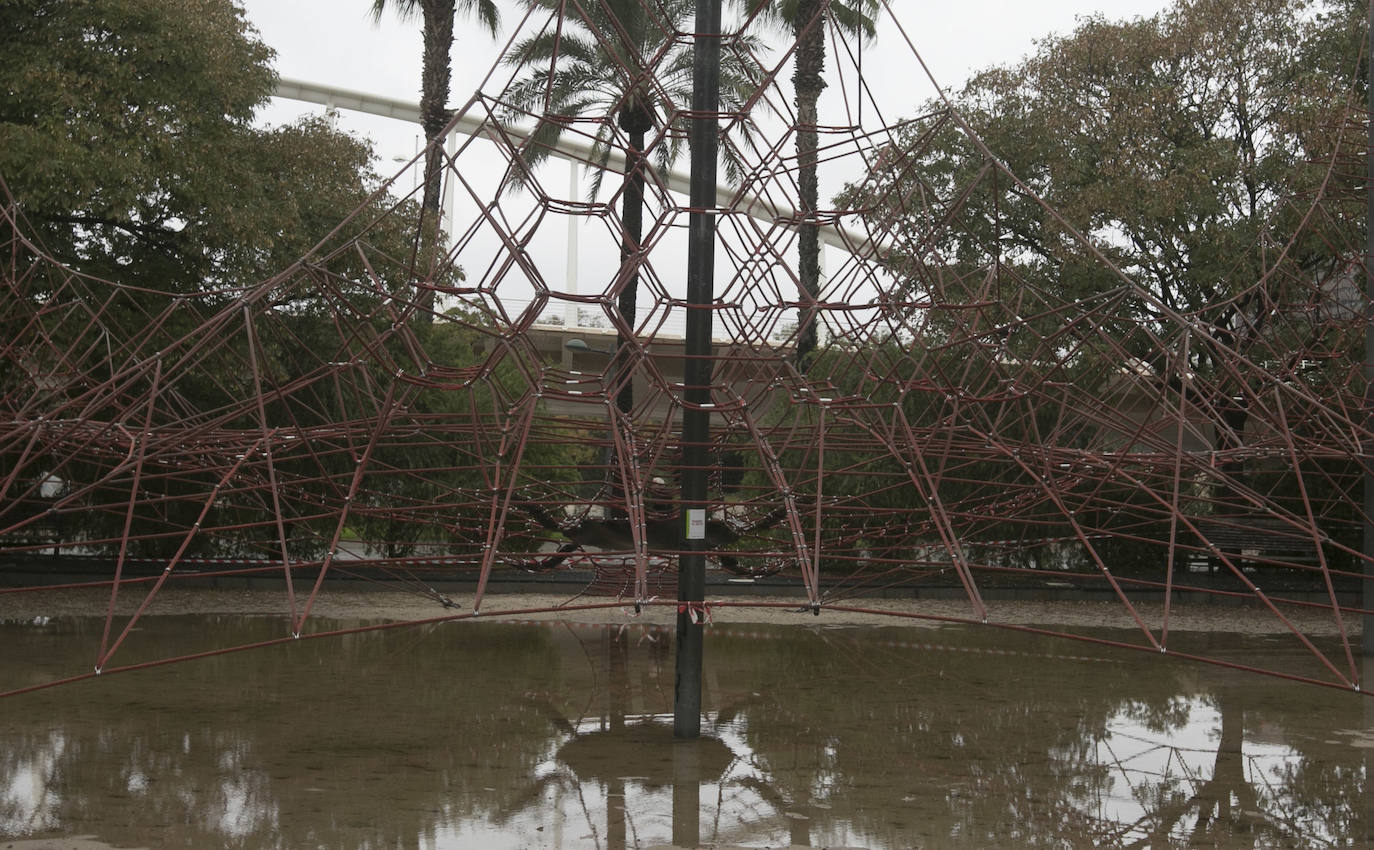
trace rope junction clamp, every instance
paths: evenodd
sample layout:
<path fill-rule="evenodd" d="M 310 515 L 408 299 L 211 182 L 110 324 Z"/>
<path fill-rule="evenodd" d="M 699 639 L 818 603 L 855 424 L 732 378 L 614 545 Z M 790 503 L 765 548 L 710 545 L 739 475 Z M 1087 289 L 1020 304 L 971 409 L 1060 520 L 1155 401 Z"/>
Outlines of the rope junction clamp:
<path fill-rule="evenodd" d="M 712 622 L 710 607 L 704 602 L 692 601 L 694 602 L 679 602 L 677 609 L 678 614 L 687 614 L 694 625 L 708 624 Z"/>

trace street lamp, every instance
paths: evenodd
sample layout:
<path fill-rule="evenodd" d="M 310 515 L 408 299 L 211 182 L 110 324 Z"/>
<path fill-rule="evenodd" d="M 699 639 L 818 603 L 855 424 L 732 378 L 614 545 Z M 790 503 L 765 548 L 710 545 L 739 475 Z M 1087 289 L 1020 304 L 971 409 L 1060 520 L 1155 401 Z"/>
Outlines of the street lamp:
<path fill-rule="evenodd" d="M 580 338 L 572 338 L 565 341 L 565 348 L 574 353 L 592 353 L 601 354 L 610 357 L 614 357 L 614 352 L 608 350 L 593 348 Z"/>

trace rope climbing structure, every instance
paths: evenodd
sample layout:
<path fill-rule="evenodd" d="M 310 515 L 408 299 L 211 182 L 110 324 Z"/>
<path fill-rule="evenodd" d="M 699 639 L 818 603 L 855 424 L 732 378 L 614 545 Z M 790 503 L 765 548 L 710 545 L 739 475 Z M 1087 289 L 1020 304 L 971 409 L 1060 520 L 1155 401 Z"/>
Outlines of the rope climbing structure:
<path fill-rule="evenodd" d="M 1368 320 L 1361 224 L 1365 117 L 1355 91 L 1313 93 L 1289 190 L 1249 196 L 1241 213 L 1159 211 L 1165 176 L 1144 170 L 1145 150 L 1091 151 L 1109 113 L 1085 100 L 1050 122 L 1010 108 L 1049 91 L 1052 73 L 955 95 L 883 104 L 867 33 L 822 2 L 783 39 L 759 9 L 734 12 L 721 43 L 720 165 L 710 402 L 691 403 L 682 387 L 687 197 L 671 176 L 688 138 L 692 3 L 643 0 L 623 20 L 596 3 L 531 2 L 484 85 L 452 117 L 469 132 L 443 149 L 441 179 L 451 202 L 438 221 L 400 197 L 424 182 L 422 155 L 300 261 L 252 287 L 170 289 L 95 276 L 53 260 L 8 192 L 3 196 L 0 370 L 0 575 L 22 576 L 20 592 L 79 584 L 107 592 L 95 669 L 111 669 L 121 641 L 161 590 L 184 576 L 244 575 L 281 589 L 292 637 L 312 634 L 311 607 L 327 580 L 351 576 L 387 581 L 435 597 L 435 619 L 513 607 L 485 593 L 494 576 L 591 570 L 628 605 L 679 604 L 661 588 L 682 549 L 680 424 L 687 409 L 708 409 L 711 422 L 705 538 L 712 571 L 789 584 L 806 614 L 939 587 L 963 600 L 959 621 L 997 625 L 1003 592 L 1073 591 L 1115 602 L 1130 628 L 1111 643 L 1168 653 L 1172 599 L 1240 604 L 1278 623 L 1308 662 L 1292 678 L 1357 689 L 1365 526 L 1363 448 L 1369 441 L 1363 355 Z M 926 80 L 916 35 L 884 0 L 871 5 L 887 78 Z M 1076 195 L 1070 161 L 1137 171 L 1138 197 Z M 813 35 L 825 48 L 824 97 L 803 96 Z M 455 576 L 476 578 L 472 609 L 457 611 L 438 586 Z M 401 225 L 412 235 L 408 254 L 381 249 L 374 234 Z M 1336 640 L 1317 641 L 1303 626 L 1316 613 Z M 573 160 L 579 178 L 569 187 L 552 155 Z M 1252 158 L 1290 142 L 1274 129 Z M 1255 186 L 1244 166 L 1223 196 Z M 118 600 L 140 599 L 135 616 L 115 616 Z"/>

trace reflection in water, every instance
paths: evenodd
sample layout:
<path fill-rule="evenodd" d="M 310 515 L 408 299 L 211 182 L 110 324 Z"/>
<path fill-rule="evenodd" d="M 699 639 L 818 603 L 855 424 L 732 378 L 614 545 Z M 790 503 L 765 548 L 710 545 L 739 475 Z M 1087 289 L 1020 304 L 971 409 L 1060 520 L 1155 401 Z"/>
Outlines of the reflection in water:
<path fill-rule="evenodd" d="M 1102 813 L 1105 819 L 1136 826 L 1137 845 L 1168 846 L 1171 838 L 1186 837 L 1185 846 L 1249 846 L 1249 838 L 1258 846 L 1342 846 L 1350 836 L 1336 833 L 1325 815 L 1308 811 L 1306 802 L 1290 798 L 1300 780 L 1290 775 L 1291 768 L 1303 766 L 1303 755 L 1285 744 L 1280 728 L 1259 726 L 1246 737 L 1244 704 L 1232 689 L 1222 689 L 1211 698 L 1193 697 L 1176 706 L 1174 723 L 1166 729 L 1143 728 L 1129 707 L 1119 711 L 1108 724 L 1109 737 L 1097 743 L 1096 760 L 1112 766 L 1110 804 Z"/>
<path fill-rule="evenodd" d="M 466 623 L 311 642 L 102 679 L 0 701 L 0 837 L 13 838 L 84 834 L 115 846 L 412 848 L 724 846 L 1003 847 L 1304 847 L 1360 844 L 1365 831 L 1363 707 L 1358 697 L 1058 642 L 1020 637 L 1010 653 L 1005 635 L 977 629 L 715 629 L 708 631 L 704 739 L 691 745 L 671 741 L 672 660 L 668 634 L 645 629 Z M 69 671 L 90 648 L 99 620 L 0 624 L 0 687 L 18 687 L 39 660 Z M 261 617 L 165 617 L 146 620 L 138 641 L 192 653 L 215 641 L 243 643 L 280 633 L 280 623 Z M 1207 654 L 1280 656 L 1286 643 L 1203 635 Z"/>

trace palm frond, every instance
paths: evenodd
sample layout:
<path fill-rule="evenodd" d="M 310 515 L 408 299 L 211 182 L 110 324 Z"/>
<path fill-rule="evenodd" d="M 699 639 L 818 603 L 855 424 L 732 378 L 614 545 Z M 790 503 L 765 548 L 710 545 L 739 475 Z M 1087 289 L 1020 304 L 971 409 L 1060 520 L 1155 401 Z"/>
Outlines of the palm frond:
<path fill-rule="evenodd" d="M 460 0 L 459 7 L 470 13 L 475 12 L 477 19 L 490 34 L 495 36 L 499 29 L 500 19 L 499 11 L 494 0 Z"/>
<path fill-rule="evenodd" d="M 529 70 L 503 94 L 502 120 L 514 123 L 535 123 L 529 143 L 521 148 L 530 169 L 548 157 L 567 129 L 580 119 L 596 123 L 590 167 L 591 198 L 599 193 L 612 149 L 617 146 L 617 118 L 621 112 L 647 103 L 653 124 L 648 155 L 654 169 L 665 176 L 684 151 L 689 128 L 685 114 L 692 100 L 693 52 L 689 32 L 694 22 L 695 0 L 524 0 L 531 7 L 548 10 L 551 17 L 540 32 L 514 45 L 504 62 Z M 765 72 L 761 68 L 745 67 L 760 50 L 759 37 L 748 34 L 738 48 L 722 55 L 720 100 L 725 111 L 737 111 L 753 101 Z M 722 145 L 722 158 L 728 179 L 741 180 L 746 169 L 738 146 Z M 752 124 L 744 119 L 729 124 L 733 131 L 747 133 Z"/>
<path fill-rule="evenodd" d="M 373 0 L 368 14 L 373 20 L 374 24 L 379 23 L 381 19 L 388 9 L 394 9 L 397 16 L 403 20 L 409 20 L 420 13 L 420 7 L 419 0 Z"/>

